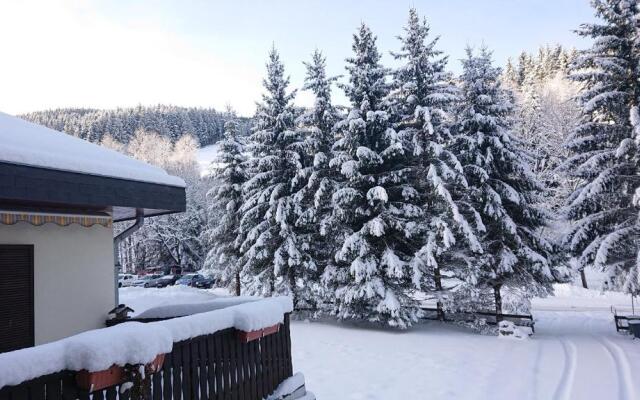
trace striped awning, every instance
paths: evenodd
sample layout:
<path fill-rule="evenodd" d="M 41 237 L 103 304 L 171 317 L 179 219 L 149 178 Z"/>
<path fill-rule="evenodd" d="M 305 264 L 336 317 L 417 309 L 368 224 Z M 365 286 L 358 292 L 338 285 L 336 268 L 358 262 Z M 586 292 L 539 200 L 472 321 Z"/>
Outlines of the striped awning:
<path fill-rule="evenodd" d="M 90 227 L 94 225 L 100 225 L 108 228 L 112 227 L 112 217 L 108 215 L 85 215 L 71 214 L 49 213 L 34 212 L 16 211 L 0 210 L 0 224 L 7 225 L 13 225 L 19 222 L 26 222 L 35 226 L 40 226 L 48 223 L 52 223 L 61 226 L 68 226 L 72 224 L 77 224 L 86 227 Z"/>

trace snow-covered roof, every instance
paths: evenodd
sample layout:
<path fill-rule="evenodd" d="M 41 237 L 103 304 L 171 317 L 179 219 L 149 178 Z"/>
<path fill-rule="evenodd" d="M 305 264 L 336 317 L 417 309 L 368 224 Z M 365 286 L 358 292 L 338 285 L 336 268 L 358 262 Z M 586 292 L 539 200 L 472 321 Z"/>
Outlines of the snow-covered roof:
<path fill-rule="evenodd" d="M 132 158 L 115 151 L 49 128 L 0 112 L 0 162 L 16 164 L 72 172 L 180 187 L 184 187 L 185 183 L 181 178 L 170 175 L 162 169 Z"/>

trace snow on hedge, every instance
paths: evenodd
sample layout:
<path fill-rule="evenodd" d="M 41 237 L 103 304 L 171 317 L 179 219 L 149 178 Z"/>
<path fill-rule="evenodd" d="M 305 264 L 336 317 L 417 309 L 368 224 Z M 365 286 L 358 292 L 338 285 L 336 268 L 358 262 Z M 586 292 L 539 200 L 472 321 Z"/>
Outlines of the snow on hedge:
<path fill-rule="evenodd" d="M 211 334 L 223 329 L 234 328 L 245 331 L 251 331 L 269 327 L 284 322 L 284 314 L 292 311 L 293 307 L 291 299 L 287 297 L 275 297 L 250 301 L 245 298 L 243 303 L 225 308 L 163 321 L 149 323 L 129 322 L 106 328 L 89 331 L 51 343 L 0 354 L 0 387 L 16 384 L 45 375 L 64 370 L 78 370 L 98 371 L 106 369 L 113 365 L 142 364 L 150 362 L 159 354 L 171 352 L 173 343 L 202 335 Z"/>
<path fill-rule="evenodd" d="M 103 176 L 175 186 L 184 187 L 186 183 L 180 178 L 172 176 L 162 169 L 131 158 L 115 151 L 49 128 L 0 112 L 0 161 L 10 163 L 95 175 Z"/>

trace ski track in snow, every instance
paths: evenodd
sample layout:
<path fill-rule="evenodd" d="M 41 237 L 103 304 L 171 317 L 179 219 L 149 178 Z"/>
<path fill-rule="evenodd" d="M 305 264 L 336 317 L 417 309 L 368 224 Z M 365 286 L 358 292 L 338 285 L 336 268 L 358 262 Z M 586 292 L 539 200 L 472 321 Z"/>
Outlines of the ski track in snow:
<path fill-rule="evenodd" d="M 564 366 L 560 381 L 555 391 L 554 400 L 570 400 L 575 376 L 577 361 L 577 352 L 575 344 L 564 338 L 559 340 L 562 346 L 564 357 Z"/>
<path fill-rule="evenodd" d="M 617 373 L 618 381 L 618 396 L 619 400 L 633 400 L 638 398 L 635 393 L 632 376 L 631 368 L 627 356 L 619 346 L 608 339 L 597 338 L 597 339 L 607 351 L 614 363 Z"/>

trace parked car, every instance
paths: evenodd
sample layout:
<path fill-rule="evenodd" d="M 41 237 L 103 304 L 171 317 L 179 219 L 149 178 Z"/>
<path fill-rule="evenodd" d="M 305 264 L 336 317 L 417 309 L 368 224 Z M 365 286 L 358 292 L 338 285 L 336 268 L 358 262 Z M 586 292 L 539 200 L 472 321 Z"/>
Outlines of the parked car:
<path fill-rule="evenodd" d="M 157 274 L 152 274 L 150 275 L 145 275 L 132 282 L 130 286 L 139 287 L 149 287 L 148 284 L 153 280 L 161 277 L 163 275 Z"/>
<path fill-rule="evenodd" d="M 173 285 L 181 278 L 181 275 L 175 274 L 173 275 L 167 275 L 161 276 L 148 282 L 146 286 L 144 287 L 154 287 L 161 288 Z"/>
<path fill-rule="evenodd" d="M 181 277 L 176 283 L 178 285 L 184 285 L 199 288 L 211 288 L 214 283 L 213 279 L 207 278 L 202 275 L 198 274 L 188 274 Z"/>
<path fill-rule="evenodd" d="M 126 287 L 131 286 L 132 283 L 137 279 L 138 279 L 137 275 L 130 274 L 126 273 L 122 273 L 118 274 L 118 286 L 121 287 Z"/>

